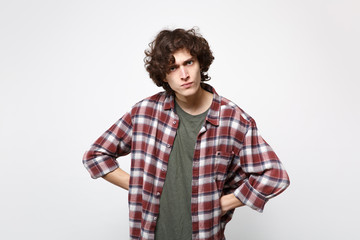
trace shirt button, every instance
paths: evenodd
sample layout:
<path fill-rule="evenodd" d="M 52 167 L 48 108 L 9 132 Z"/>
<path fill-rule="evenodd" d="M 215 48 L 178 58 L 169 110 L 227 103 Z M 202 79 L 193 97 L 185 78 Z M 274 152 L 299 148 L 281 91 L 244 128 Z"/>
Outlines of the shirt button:
<path fill-rule="evenodd" d="M 156 215 L 153 219 L 155 222 L 157 219 Z"/>
<path fill-rule="evenodd" d="M 176 121 L 173 121 L 174 126 L 176 123 Z"/>
<path fill-rule="evenodd" d="M 164 167 L 160 170 L 162 171 L 166 171 L 166 168 Z"/>
<path fill-rule="evenodd" d="M 167 144 L 167 147 L 170 148 L 172 146 L 169 144 Z"/>

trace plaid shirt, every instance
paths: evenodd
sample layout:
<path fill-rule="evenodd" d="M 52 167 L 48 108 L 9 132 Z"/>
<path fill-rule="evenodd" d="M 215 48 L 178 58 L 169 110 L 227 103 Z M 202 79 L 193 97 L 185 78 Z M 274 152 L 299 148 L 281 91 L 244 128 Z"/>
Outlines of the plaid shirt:
<path fill-rule="evenodd" d="M 223 97 L 219 96 L 211 86 L 204 84 L 204 88 L 213 93 L 213 101 L 203 126 L 197 138 L 193 160 L 191 207 L 192 215 L 193 239 L 203 240 L 208 239 L 225 239 L 224 232 L 226 223 L 231 220 L 234 210 L 229 211 L 221 217 L 220 196 L 232 193 L 242 202 L 261 213 L 266 202 L 287 188 L 289 184 L 289 178 L 281 163 L 272 149 L 259 134 L 254 120 L 235 104 Z M 160 197 L 162 192 L 170 154 L 179 122 L 179 118 L 174 111 L 174 96 L 161 92 L 138 103 L 99 138 L 85 154 L 83 160 L 85 166 L 93 178 L 98 178 L 118 168 L 117 158 L 131 153 L 131 164 L 129 198 L 130 239 L 153 239 L 159 210 Z"/>

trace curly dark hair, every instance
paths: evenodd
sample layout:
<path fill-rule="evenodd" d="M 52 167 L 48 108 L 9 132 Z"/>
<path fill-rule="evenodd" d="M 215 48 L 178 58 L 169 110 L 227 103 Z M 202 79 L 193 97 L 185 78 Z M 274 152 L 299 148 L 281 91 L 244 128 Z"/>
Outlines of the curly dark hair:
<path fill-rule="evenodd" d="M 203 81 L 207 81 L 211 79 L 207 72 L 214 59 L 208 43 L 195 28 L 187 30 L 182 29 L 166 30 L 161 31 L 149 45 L 150 49 L 145 50 L 146 57 L 144 59 L 145 67 L 148 72 L 150 77 L 157 86 L 161 86 L 169 93 L 173 92 L 168 83 L 164 82 L 167 73 L 169 73 L 169 66 L 175 63 L 175 59 L 173 53 L 181 49 L 187 49 L 192 56 L 197 58 L 200 64 L 201 80 Z"/>

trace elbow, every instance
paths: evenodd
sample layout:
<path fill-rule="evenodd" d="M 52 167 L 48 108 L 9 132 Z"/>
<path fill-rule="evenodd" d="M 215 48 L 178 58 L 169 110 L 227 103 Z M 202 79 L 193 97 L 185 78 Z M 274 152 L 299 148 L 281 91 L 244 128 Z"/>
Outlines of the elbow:
<path fill-rule="evenodd" d="M 280 180 L 278 184 L 278 189 L 280 189 L 279 193 L 283 192 L 286 189 L 290 186 L 290 179 L 286 171 L 284 169 L 283 174 L 284 175 L 280 178 L 278 179 Z"/>

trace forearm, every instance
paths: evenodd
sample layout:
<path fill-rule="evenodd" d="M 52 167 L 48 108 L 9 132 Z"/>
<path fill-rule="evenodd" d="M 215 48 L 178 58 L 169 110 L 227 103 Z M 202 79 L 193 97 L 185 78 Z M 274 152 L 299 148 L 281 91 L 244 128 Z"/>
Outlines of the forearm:
<path fill-rule="evenodd" d="M 130 175 L 126 172 L 119 168 L 118 168 L 113 171 L 103 176 L 103 178 L 113 184 L 122 188 L 126 190 L 129 190 L 129 187 Z"/>
<path fill-rule="evenodd" d="M 220 199 L 221 211 L 222 209 L 222 215 L 223 215 L 228 211 L 244 205 L 234 194 L 229 194 L 222 196 Z"/>

